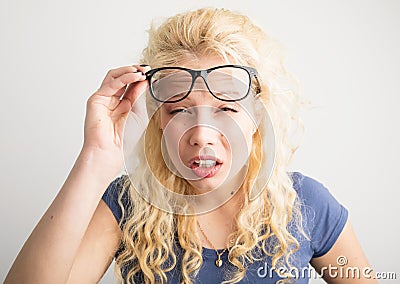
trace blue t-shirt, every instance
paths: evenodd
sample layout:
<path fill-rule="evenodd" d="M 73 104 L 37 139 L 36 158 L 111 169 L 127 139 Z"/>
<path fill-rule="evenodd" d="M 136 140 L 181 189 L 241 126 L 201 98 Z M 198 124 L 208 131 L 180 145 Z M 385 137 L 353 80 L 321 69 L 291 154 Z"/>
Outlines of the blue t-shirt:
<path fill-rule="evenodd" d="M 288 228 L 292 235 L 298 240 L 300 247 L 292 256 L 291 263 L 295 268 L 289 272 L 297 273 L 299 277 L 296 283 L 308 283 L 308 271 L 311 258 L 322 256 L 327 253 L 334 244 L 342 231 L 348 217 L 348 212 L 346 208 L 342 206 L 322 184 L 314 179 L 297 172 L 291 173 L 293 182 L 293 186 L 297 193 L 301 203 L 301 210 L 303 218 L 303 228 L 310 239 L 305 238 L 296 228 L 293 224 L 289 223 Z M 220 268 L 215 265 L 216 253 L 213 249 L 203 248 L 203 264 L 194 282 L 195 284 L 204 283 L 221 283 L 226 275 L 225 271 L 232 271 L 233 266 L 228 262 L 228 254 L 226 251 L 221 257 L 223 264 Z M 239 283 L 276 283 L 280 278 L 274 269 L 271 269 L 271 257 L 265 255 L 265 258 L 248 265 L 246 268 L 246 277 Z M 118 223 L 122 216 L 122 212 L 117 200 L 120 191 L 122 187 L 122 178 L 120 177 L 112 182 L 107 189 L 102 198 L 112 211 Z M 168 283 L 180 283 L 180 270 L 179 251 L 176 269 L 167 273 Z M 178 251 L 181 247 L 177 244 Z"/>

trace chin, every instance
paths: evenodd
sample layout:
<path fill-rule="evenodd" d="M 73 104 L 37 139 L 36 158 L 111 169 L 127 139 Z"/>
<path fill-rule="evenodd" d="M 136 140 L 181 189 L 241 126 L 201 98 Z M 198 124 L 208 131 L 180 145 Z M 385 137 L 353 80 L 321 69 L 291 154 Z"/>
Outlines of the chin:
<path fill-rule="evenodd" d="M 194 181 L 189 181 L 189 183 L 195 190 L 197 194 L 203 194 L 214 190 L 221 186 L 224 182 L 220 180 L 209 180 L 212 178 L 205 178 L 200 180 Z"/>

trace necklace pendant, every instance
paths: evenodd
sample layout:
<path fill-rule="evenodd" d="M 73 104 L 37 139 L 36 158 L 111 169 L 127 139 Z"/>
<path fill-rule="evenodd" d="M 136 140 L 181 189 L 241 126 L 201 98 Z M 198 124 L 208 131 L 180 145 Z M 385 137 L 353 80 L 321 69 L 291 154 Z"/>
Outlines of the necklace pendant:
<path fill-rule="evenodd" d="M 222 266 L 223 262 L 219 257 L 215 262 L 215 263 L 218 268 Z"/>

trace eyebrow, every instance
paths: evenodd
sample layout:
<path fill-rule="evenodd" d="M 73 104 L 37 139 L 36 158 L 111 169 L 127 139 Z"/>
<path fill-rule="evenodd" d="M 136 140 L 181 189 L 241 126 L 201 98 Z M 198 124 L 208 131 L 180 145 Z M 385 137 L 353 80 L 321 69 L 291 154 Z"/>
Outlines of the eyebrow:
<path fill-rule="evenodd" d="M 164 103 L 164 105 L 170 105 L 172 106 L 181 103 L 188 102 L 190 103 L 194 101 L 193 96 L 192 98 L 193 92 L 200 91 L 198 90 L 192 90 L 192 92 L 184 99 L 178 102 L 172 103 Z M 234 101 L 232 102 L 223 101 L 216 98 L 207 90 L 205 95 L 207 95 L 211 97 L 210 104 L 213 103 L 234 104 L 236 104 L 238 103 Z M 172 97 L 170 98 L 173 98 L 179 96 L 177 95 Z M 221 96 L 223 96 L 222 94 Z"/>

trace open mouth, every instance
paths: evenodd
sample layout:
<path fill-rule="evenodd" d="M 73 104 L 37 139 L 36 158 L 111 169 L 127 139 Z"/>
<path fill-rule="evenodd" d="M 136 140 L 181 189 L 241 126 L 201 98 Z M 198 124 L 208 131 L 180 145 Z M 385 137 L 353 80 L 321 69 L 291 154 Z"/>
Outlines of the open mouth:
<path fill-rule="evenodd" d="M 199 156 L 197 157 L 196 157 L 191 160 L 189 165 L 195 175 L 202 178 L 208 178 L 214 176 L 218 171 L 221 167 L 222 163 L 223 162 L 215 157 L 209 156 Z"/>

